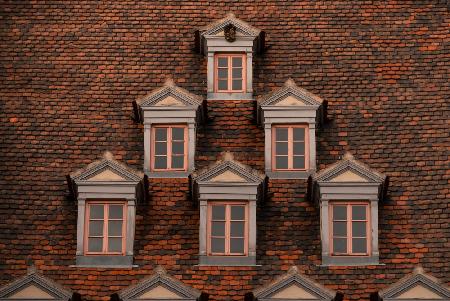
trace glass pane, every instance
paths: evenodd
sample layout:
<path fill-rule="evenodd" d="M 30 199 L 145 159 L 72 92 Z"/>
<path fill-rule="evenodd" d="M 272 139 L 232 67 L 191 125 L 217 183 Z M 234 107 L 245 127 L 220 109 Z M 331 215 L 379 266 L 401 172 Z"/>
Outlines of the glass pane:
<path fill-rule="evenodd" d="M 345 238 L 334 238 L 333 241 L 333 252 L 336 253 L 347 253 L 347 239 Z"/>
<path fill-rule="evenodd" d="M 366 237 L 366 222 L 352 222 L 352 236 L 355 237 Z"/>
<path fill-rule="evenodd" d="M 304 156 L 294 156 L 293 159 L 293 168 L 296 169 L 304 169 L 305 167 L 305 160 Z"/>
<path fill-rule="evenodd" d="M 172 128 L 172 140 L 184 140 L 184 128 Z"/>
<path fill-rule="evenodd" d="M 109 208 L 109 218 L 112 219 L 123 219 L 123 205 L 110 205 Z"/>
<path fill-rule="evenodd" d="M 212 206 L 212 220 L 225 220 L 225 206 L 221 205 L 216 205 Z"/>
<path fill-rule="evenodd" d="M 245 218 L 245 206 L 231 206 L 231 220 L 244 220 Z"/>
<path fill-rule="evenodd" d="M 104 205 L 90 205 L 90 219 L 103 219 L 104 217 Z"/>
<path fill-rule="evenodd" d="M 174 156 L 172 157 L 171 168 L 176 169 L 180 169 L 184 168 L 184 156 Z"/>
<path fill-rule="evenodd" d="M 366 206 L 352 206 L 352 219 L 355 220 L 366 220 Z"/>
<path fill-rule="evenodd" d="M 345 222 L 333 222 L 333 236 L 347 236 L 347 223 Z"/>
<path fill-rule="evenodd" d="M 155 140 L 158 141 L 167 141 L 167 128 L 155 128 Z"/>
<path fill-rule="evenodd" d="M 108 224 L 108 236 L 122 236 L 122 226 L 123 222 L 121 221 L 109 221 Z"/>
<path fill-rule="evenodd" d="M 224 68 L 219 68 L 218 71 L 218 78 L 223 79 L 227 79 L 228 77 L 228 69 Z"/>
<path fill-rule="evenodd" d="M 242 68 L 233 68 L 232 71 L 232 77 L 235 79 L 241 79 L 242 77 Z"/>
<path fill-rule="evenodd" d="M 156 142 L 155 145 L 155 155 L 166 155 L 167 151 L 167 146 L 166 142 Z"/>
<path fill-rule="evenodd" d="M 233 80 L 232 83 L 232 90 L 242 90 L 242 80 L 240 79 L 238 80 Z"/>
<path fill-rule="evenodd" d="M 88 251 L 91 252 L 100 252 L 102 251 L 103 243 L 103 238 L 89 238 L 88 241 Z"/>
<path fill-rule="evenodd" d="M 212 222 L 211 229 L 211 236 L 225 236 L 225 222 Z"/>
<path fill-rule="evenodd" d="M 226 80 L 218 80 L 218 90 L 228 90 L 228 81 Z"/>
<path fill-rule="evenodd" d="M 167 157 L 165 156 L 158 156 L 156 157 L 155 158 L 155 169 L 166 169 L 167 167 Z"/>
<path fill-rule="evenodd" d="M 89 224 L 89 236 L 103 236 L 103 221 L 90 221 Z"/>
<path fill-rule="evenodd" d="M 276 159 L 276 168 L 279 169 L 287 169 L 288 167 L 288 157 L 286 156 L 277 156 Z"/>
<path fill-rule="evenodd" d="M 214 253 L 224 253 L 225 251 L 225 238 L 211 238 L 211 252 Z"/>
<path fill-rule="evenodd" d="M 335 206 L 337 205 L 333 206 L 333 220 L 346 220 L 347 210 L 346 206 Z"/>
<path fill-rule="evenodd" d="M 233 237 L 244 237 L 244 229 L 245 223 L 243 222 L 231 222 L 230 227 L 230 236 Z"/>
<path fill-rule="evenodd" d="M 288 141 L 288 129 L 286 128 L 276 128 L 276 141 Z"/>
<path fill-rule="evenodd" d="M 184 142 L 173 142 L 172 145 L 172 153 L 175 154 L 184 154 Z"/>
<path fill-rule="evenodd" d="M 108 241 L 108 251 L 111 252 L 122 252 L 122 238 L 109 238 Z"/>
<path fill-rule="evenodd" d="M 232 60 L 232 67 L 242 67 L 242 57 L 233 57 Z"/>
<path fill-rule="evenodd" d="M 293 137 L 294 141 L 304 141 L 305 139 L 305 129 L 303 128 L 293 128 Z"/>
<path fill-rule="evenodd" d="M 294 155 L 304 155 L 305 153 L 305 146 L 304 142 L 294 142 L 293 145 L 293 151 Z"/>
<path fill-rule="evenodd" d="M 288 155 L 288 142 L 276 142 L 276 150 L 275 150 L 277 155 Z"/>
<path fill-rule="evenodd" d="M 228 58 L 226 57 L 219 57 L 218 60 L 218 66 L 221 67 L 228 67 Z"/>
<path fill-rule="evenodd" d="M 244 238 L 231 238 L 230 241 L 230 253 L 236 253 L 243 254 L 244 252 L 244 242 L 245 242 Z"/>
<path fill-rule="evenodd" d="M 355 253 L 367 253 L 367 242 L 366 238 L 353 238 L 352 241 L 352 252 Z"/>

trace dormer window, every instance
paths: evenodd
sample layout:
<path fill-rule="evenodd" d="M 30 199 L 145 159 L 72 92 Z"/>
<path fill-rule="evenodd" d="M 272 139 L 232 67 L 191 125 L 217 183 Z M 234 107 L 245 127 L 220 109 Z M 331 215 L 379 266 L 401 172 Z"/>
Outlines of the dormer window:
<path fill-rule="evenodd" d="M 187 149 L 188 145 L 187 136 L 187 125 L 155 125 L 152 129 L 152 171 L 185 171 L 187 167 Z"/>
<path fill-rule="evenodd" d="M 245 86 L 245 72 L 246 54 L 217 54 L 215 60 L 215 92 L 244 92 Z"/>
<path fill-rule="evenodd" d="M 308 125 L 274 125 L 272 128 L 272 135 L 273 139 L 272 148 L 273 149 L 272 168 L 275 171 L 295 171 L 308 170 L 309 165 L 308 158 L 309 160 L 308 138 L 309 135 L 308 130 Z"/>

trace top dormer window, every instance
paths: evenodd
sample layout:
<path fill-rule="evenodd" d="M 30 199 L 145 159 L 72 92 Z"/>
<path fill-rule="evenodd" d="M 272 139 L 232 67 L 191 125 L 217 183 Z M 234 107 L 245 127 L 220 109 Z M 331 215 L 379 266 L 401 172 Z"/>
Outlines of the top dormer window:
<path fill-rule="evenodd" d="M 215 57 L 215 92 L 244 92 L 245 88 L 245 76 L 246 72 L 245 68 L 246 54 L 217 54 Z"/>

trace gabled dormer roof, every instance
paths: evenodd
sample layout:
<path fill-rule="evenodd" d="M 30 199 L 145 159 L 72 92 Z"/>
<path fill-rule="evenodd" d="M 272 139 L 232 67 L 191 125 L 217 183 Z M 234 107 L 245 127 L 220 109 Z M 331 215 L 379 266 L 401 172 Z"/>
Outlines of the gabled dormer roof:
<path fill-rule="evenodd" d="M 314 180 L 318 182 L 358 182 L 381 183 L 385 180 L 386 176 L 370 168 L 366 165 L 356 160 L 350 153 L 346 153 L 343 158 L 343 159 L 333 164 L 317 173 L 314 177 Z"/>
<path fill-rule="evenodd" d="M 19 279 L 0 288 L 0 300 L 35 300 L 33 299 L 44 301 L 48 300 L 57 301 L 68 301 L 72 296 L 72 292 L 64 288 L 52 280 L 36 272 L 35 268 L 30 268 L 26 276 Z"/>
<path fill-rule="evenodd" d="M 306 300 L 310 301 L 315 300 L 333 300 L 336 294 L 332 291 L 315 282 L 303 275 L 299 273 L 298 268 L 295 266 L 290 268 L 288 272 L 267 285 L 257 289 L 253 293 L 254 297 L 259 301 L 272 300 L 291 300 L 295 301 Z"/>
<path fill-rule="evenodd" d="M 71 174 L 71 178 L 77 183 L 90 182 L 139 182 L 143 177 L 143 173 L 134 170 L 119 162 L 115 160 L 110 152 L 105 152 L 102 159 L 95 161 L 91 163 L 87 166 Z"/>
<path fill-rule="evenodd" d="M 167 274 L 164 268 L 160 267 L 156 267 L 155 274 L 141 281 L 137 284 L 119 293 L 120 298 L 124 301 L 140 299 L 145 300 L 185 300 L 183 301 L 195 300 L 200 296 L 201 292 L 193 288 L 186 285 L 177 279 Z"/>
<path fill-rule="evenodd" d="M 159 88 L 154 90 L 150 93 L 141 99 L 137 100 L 137 104 L 142 108 L 155 107 L 194 107 L 195 109 L 202 104 L 202 99 L 201 97 L 191 93 L 186 90 L 175 85 L 172 79 L 168 79 L 163 86 Z"/>
<path fill-rule="evenodd" d="M 201 35 L 203 37 L 212 35 L 216 35 L 224 31 L 225 27 L 231 24 L 236 28 L 236 31 L 242 35 L 251 37 L 256 38 L 262 31 L 252 26 L 246 22 L 236 18 L 233 13 L 229 13 L 226 17 L 216 21 L 200 29 Z"/>
<path fill-rule="evenodd" d="M 412 274 L 406 276 L 391 286 L 379 293 L 380 297 L 382 297 L 384 301 L 397 300 L 450 300 L 450 291 L 446 286 L 442 284 L 434 277 L 425 273 L 421 267 L 417 267 Z"/>
<path fill-rule="evenodd" d="M 313 94 L 302 88 L 297 86 L 293 79 L 288 79 L 283 86 L 270 93 L 259 98 L 258 101 L 261 107 L 268 106 L 314 106 L 319 107 L 324 101 L 319 97 Z"/>

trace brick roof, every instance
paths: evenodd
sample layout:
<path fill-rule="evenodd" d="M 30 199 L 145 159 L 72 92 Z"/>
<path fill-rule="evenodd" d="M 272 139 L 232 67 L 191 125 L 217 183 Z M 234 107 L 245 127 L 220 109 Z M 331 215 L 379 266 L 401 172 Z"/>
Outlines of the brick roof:
<path fill-rule="evenodd" d="M 449 188 L 447 147 L 449 143 L 448 121 L 450 89 L 448 78 L 448 8 L 445 1 L 388 1 L 382 4 L 376 1 L 234 1 L 154 2 L 129 0 L 88 2 L 68 1 L 2 2 L 0 29 L 0 216 L 0 287 L 22 275 L 31 261 L 43 274 L 69 289 L 80 293 L 85 300 L 108 300 L 111 294 L 122 290 L 153 274 L 156 266 L 161 265 L 173 276 L 196 289 L 209 293 L 212 300 L 243 300 L 243 295 L 285 273 L 291 265 L 296 265 L 303 274 L 331 290 L 343 292 L 347 300 L 367 300 L 371 292 L 382 290 L 408 274 L 419 263 L 442 282 L 449 284 L 448 239 Z M 300 86 L 328 102 L 328 116 L 331 120 L 317 134 L 318 171 L 337 161 L 347 150 L 373 169 L 390 177 L 388 197 L 379 208 L 379 240 L 381 265 L 358 267 L 325 267 L 320 265 L 319 208 L 305 200 L 306 180 L 270 180 L 268 197 L 257 213 L 258 238 L 256 267 L 197 267 L 199 211 L 189 200 L 189 179 L 150 179 L 150 203 L 137 207 L 135 251 L 135 263 L 140 267 L 131 269 L 75 268 L 77 206 L 69 198 L 65 176 L 97 159 L 106 150 L 113 152 L 117 160 L 136 170 L 143 170 L 143 126 L 133 122 L 132 101 L 143 97 L 170 77 L 181 87 L 197 95 L 206 96 L 206 60 L 194 50 L 194 31 L 222 18 L 228 11 L 266 33 L 266 52 L 254 58 L 254 88 L 256 97 L 267 94 L 291 78 Z M 253 102 L 235 100 L 208 102 L 209 123 L 199 128 L 196 159 L 197 168 L 201 169 L 216 161 L 222 151 L 232 152 L 237 161 L 264 172 L 264 131 L 254 123 Z"/>

